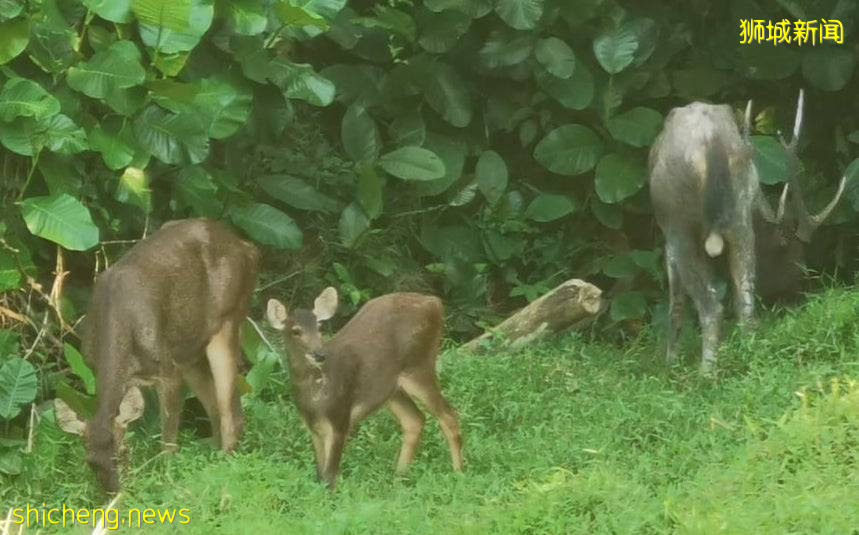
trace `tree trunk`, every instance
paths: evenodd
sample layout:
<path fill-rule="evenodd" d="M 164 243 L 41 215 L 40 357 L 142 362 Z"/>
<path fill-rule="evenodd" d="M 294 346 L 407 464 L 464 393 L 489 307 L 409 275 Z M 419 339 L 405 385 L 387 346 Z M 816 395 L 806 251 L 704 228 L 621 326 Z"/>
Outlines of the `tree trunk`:
<path fill-rule="evenodd" d="M 493 344 L 493 349 L 502 348 L 518 348 L 549 335 L 555 335 L 586 324 L 598 314 L 602 307 L 601 290 L 594 285 L 578 279 L 570 279 L 537 299 L 489 331 L 462 346 L 467 352 L 480 353 L 485 351 L 485 341 L 496 337 L 500 338 L 500 345 Z"/>

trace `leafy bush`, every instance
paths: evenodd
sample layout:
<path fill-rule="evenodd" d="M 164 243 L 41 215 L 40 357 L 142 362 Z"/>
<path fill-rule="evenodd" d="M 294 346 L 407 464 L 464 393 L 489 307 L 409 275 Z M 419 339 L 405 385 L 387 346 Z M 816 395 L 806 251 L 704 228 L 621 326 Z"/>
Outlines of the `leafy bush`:
<path fill-rule="evenodd" d="M 461 337 L 573 275 L 592 279 L 614 296 L 609 322 L 636 326 L 662 298 L 659 244 L 644 188 L 646 152 L 669 108 L 694 98 L 728 102 L 739 109 L 750 96 L 757 102 L 755 146 L 764 184 L 784 182 L 784 160 L 772 138 L 777 129 L 789 123 L 798 86 L 809 86 L 809 118 L 803 140 L 810 200 L 828 197 L 838 175 L 858 171 L 855 51 L 848 46 L 740 45 L 739 19 L 841 19 L 847 37 L 856 30 L 856 5 L 842 0 L 815 0 L 807 3 L 740 0 L 714 5 L 704 2 L 626 2 L 618 0 L 391 0 L 385 3 L 337 0 L 129 0 L 29 0 L 0 3 L 0 290 L 4 291 L 0 319 L 29 348 L 24 364 L 17 349 L 4 355 L 5 377 L 16 377 L 34 367 L 45 395 L 71 379 L 67 362 L 94 273 L 112 262 L 133 242 L 169 218 L 204 215 L 228 220 L 268 250 L 260 292 L 288 293 L 298 302 L 317 293 L 322 282 L 338 284 L 353 309 L 373 295 L 396 288 L 433 290 L 446 296 L 453 336 Z M 855 179 L 820 243 L 849 252 L 859 201 Z M 8 380 L 1 391 L 19 408 L 30 401 Z M 846 253 L 829 262 L 855 270 Z"/>

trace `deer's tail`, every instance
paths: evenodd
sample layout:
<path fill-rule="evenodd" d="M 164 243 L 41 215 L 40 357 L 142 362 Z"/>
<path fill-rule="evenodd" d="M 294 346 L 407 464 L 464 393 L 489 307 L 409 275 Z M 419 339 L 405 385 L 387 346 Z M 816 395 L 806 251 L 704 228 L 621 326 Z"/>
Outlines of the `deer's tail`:
<path fill-rule="evenodd" d="M 718 139 L 714 139 L 707 147 L 704 160 L 706 165 L 703 178 L 704 182 L 704 204 L 703 208 L 704 222 L 704 247 L 707 254 L 711 257 L 718 257 L 724 250 L 724 232 L 729 227 L 734 216 L 736 199 L 730 169 L 730 163 L 726 148 Z"/>

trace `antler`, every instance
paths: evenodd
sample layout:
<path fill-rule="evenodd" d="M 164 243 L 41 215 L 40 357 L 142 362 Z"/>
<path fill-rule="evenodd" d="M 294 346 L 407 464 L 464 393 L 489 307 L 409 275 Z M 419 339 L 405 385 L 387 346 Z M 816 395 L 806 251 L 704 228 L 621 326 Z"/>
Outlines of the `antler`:
<path fill-rule="evenodd" d="M 747 104 L 745 112 L 744 127 L 743 132 L 743 136 L 746 142 L 750 142 L 751 128 L 751 115 L 753 102 L 751 98 Z"/>
<path fill-rule="evenodd" d="M 780 224 L 784 217 L 787 194 L 788 188 L 788 184 L 786 184 L 781 195 L 779 205 L 776 213 L 773 213 L 772 208 L 759 187 L 757 195 L 757 206 L 760 213 L 765 220 L 776 225 Z M 752 119 L 753 100 L 749 99 L 746 107 L 742 134 L 743 138 L 747 145 L 750 155 L 754 153 L 750 138 L 752 129 L 751 123 Z"/>
<path fill-rule="evenodd" d="M 846 175 L 842 178 L 835 196 L 823 210 L 814 216 L 810 214 L 803 200 L 802 189 L 799 179 L 800 161 L 797 154 L 798 140 L 802 130 L 804 110 L 804 90 L 800 88 L 792 140 L 787 143 L 779 130 L 778 134 L 780 141 L 786 152 L 788 159 L 788 185 L 794 189 L 791 199 L 796 212 L 798 223 L 796 234 L 803 241 L 808 242 L 812 234 L 833 211 L 845 189 L 846 181 Z M 782 195 L 782 203 L 787 192 L 787 185 Z"/>

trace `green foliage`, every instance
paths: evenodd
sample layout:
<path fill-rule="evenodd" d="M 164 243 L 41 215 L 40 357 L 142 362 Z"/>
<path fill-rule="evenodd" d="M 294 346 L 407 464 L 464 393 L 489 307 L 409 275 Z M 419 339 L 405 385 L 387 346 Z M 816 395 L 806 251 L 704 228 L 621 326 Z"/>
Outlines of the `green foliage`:
<path fill-rule="evenodd" d="M 74 346 L 67 343 L 64 346 L 64 354 L 65 358 L 75 375 L 80 378 L 84 385 L 86 394 L 91 395 L 95 395 L 95 378 L 93 373 L 85 363 L 83 357 Z"/>
<path fill-rule="evenodd" d="M 37 387 L 36 369 L 27 361 L 18 357 L 13 357 L 3 363 L 0 367 L 0 418 L 9 419 L 17 415 L 20 411 L 22 406 L 33 401 L 36 395 Z"/>
<path fill-rule="evenodd" d="M 808 206 L 817 206 L 858 153 L 856 110 L 848 105 L 857 88 L 854 49 L 846 46 L 740 45 L 738 19 L 782 19 L 786 14 L 843 20 L 848 37 L 856 26 L 849 2 L 757 2 L 646 4 L 617 0 L 439 0 L 348 3 L 344 0 L 29 0 L 0 2 L 0 289 L 11 294 L 6 304 L 32 321 L 9 320 L 27 348 L 33 346 L 47 311 L 46 333 L 27 358 L 43 374 L 69 374 L 62 350 L 75 334 L 55 320 L 57 306 L 72 327 L 85 309 L 94 267 L 110 265 L 136 240 L 169 219 L 202 216 L 224 219 L 266 249 L 262 291 L 310 298 L 325 284 L 337 284 L 353 308 L 380 292 L 417 289 L 444 296 L 451 335 L 462 339 L 570 276 L 589 278 L 616 299 L 606 319 L 622 337 L 638 328 L 665 298 L 657 253 L 661 239 L 653 224 L 645 182 L 647 151 L 670 108 L 696 98 L 727 103 L 740 113 L 748 98 L 755 99 L 755 158 L 765 186 L 786 181 L 788 166 L 775 134 L 790 128 L 797 89 L 805 86 L 809 111 L 800 145 Z M 859 195 L 854 176 L 830 226 L 819 230 L 820 242 L 840 251 L 852 251 Z M 849 274 L 857 268 L 849 254 L 811 254 L 812 266 Z M 51 289 L 57 281 L 57 301 L 32 299 L 33 288 Z M 252 379 L 259 385 L 271 370 L 262 363 Z"/>
<path fill-rule="evenodd" d="M 22 214 L 28 228 L 33 234 L 52 241 L 72 250 L 86 250 L 96 245 L 99 240 L 99 229 L 93 222 L 86 207 L 79 201 L 66 194 L 56 196 L 30 197 L 22 201 Z"/>

